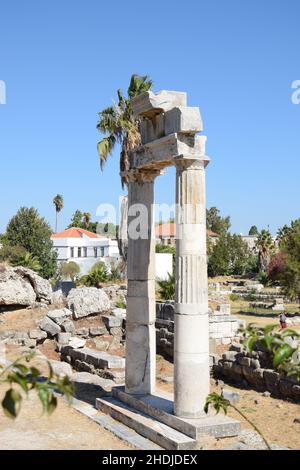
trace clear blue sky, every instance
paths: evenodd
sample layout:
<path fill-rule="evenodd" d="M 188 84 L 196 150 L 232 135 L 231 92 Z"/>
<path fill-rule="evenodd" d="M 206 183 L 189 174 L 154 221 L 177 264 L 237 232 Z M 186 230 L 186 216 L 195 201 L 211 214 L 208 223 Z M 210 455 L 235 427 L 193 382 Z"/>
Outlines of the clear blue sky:
<path fill-rule="evenodd" d="M 212 159 L 207 171 L 207 204 L 217 206 L 224 215 L 231 215 L 233 231 L 247 233 L 252 223 L 262 228 L 268 225 L 273 232 L 280 226 L 300 216 L 299 203 L 300 145 L 300 107 L 291 103 L 291 83 L 300 78 L 299 58 L 300 30 L 299 26 L 300 0 L 187 0 L 183 2 L 171 0 L 144 2 L 140 0 L 116 0 L 112 2 L 97 0 L 53 0 L 49 2 L 37 0 L 2 0 L 0 10 L 0 79 L 7 83 L 7 105 L 0 105 L 0 145 L 1 167 L 0 198 L 0 233 L 20 206 L 34 206 L 54 225 L 53 197 L 60 192 L 65 198 L 65 208 L 61 216 L 60 229 L 68 224 L 72 213 L 78 208 L 95 214 L 98 205 L 105 202 L 117 204 L 120 193 L 117 151 L 101 175 L 95 146 L 100 135 L 96 132 L 97 112 L 111 103 L 119 86 L 126 90 L 131 73 L 149 74 L 154 80 L 156 90 L 165 89 L 188 91 L 190 106 L 200 106 L 207 138 L 207 152 Z M 170 170 L 156 181 L 156 202 L 174 203 L 174 174 Z"/>

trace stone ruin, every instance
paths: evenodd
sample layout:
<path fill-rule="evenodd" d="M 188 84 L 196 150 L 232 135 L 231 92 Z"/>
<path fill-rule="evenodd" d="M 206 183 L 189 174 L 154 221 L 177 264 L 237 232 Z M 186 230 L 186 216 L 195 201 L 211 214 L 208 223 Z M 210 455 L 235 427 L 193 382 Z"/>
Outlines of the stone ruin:
<path fill-rule="evenodd" d="M 103 398 L 97 400 L 98 409 L 105 411 L 122 421 L 129 422 L 136 430 L 160 443 L 164 442 L 161 435 L 155 436 L 158 422 L 172 427 L 164 430 L 173 436 L 168 448 L 180 448 L 175 445 L 174 428 L 184 434 L 177 437 L 185 442 L 179 445 L 192 446 L 201 434 L 212 434 L 219 437 L 238 434 L 240 423 L 223 416 L 206 417 L 203 408 L 210 389 L 209 356 L 208 282 L 207 275 L 206 238 L 205 168 L 210 161 L 205 152 L 206 137 L 197 135 L 202 129 L 202 120 L 198 107 L 188 107 L 186 92 L 162 91 L 156 94 L 150 91 L 142 94 L 132 100 L 133 113 L 140 120 L 141 145 L 130 152 L 129 170 L 121 174 L 128 180 L 128 227 L 135 221 L 137 205 L 145 210 L 147 237 L 132 237 L 128 231 L 127 271 L 128 285 L 126 328 L 126 383 L 125 390 L 113 388 L 113 399 Z M 174 398 L 156 391 L 155 382 L 156 345 L 155 320 L 156 313 L 155 286 L 154 181 L 169 166 L 176 166 L 176 225 L 177 229 L 176 252 L 176 285 L 174 327 Z M 143 423 L 135 410 L 143 411 L 157 421 Z M 129 412 L 124 403 L 132 407 Z"/>

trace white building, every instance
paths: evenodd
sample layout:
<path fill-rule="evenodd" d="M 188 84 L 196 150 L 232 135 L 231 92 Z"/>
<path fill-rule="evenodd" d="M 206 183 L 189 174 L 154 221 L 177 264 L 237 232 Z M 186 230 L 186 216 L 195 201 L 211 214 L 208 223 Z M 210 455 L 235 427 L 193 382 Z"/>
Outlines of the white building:
<path fill-rule="evenodd" d="M 88 273 L 94 264 L 99 261 L 104 261 L 107 257 L 119 259 L 119 252 L 117 240 L 110 239 L 80 228 L 73 227 L 62 232 L 54 234 L 51 237 L 54 248 L 57 250 L 58 256 L 57 260 L 59 264 L 72 261 L 76 262 L 81 267 L 80 275 L 84 275 Z"/>
<path fill-rule="evenodd" d="M 87 274 L 96 262 L 102 261 L 109 265 L 108 258 L 120 259 L 120 257 L 117 240 L 111 239 L 88 231 L 80 228 L 74 227 L 52 235 L 51 238 L 54 248 L 57 250 L 58 256 L 57 260 L 58 264 L 66 263 L 72 261 L 76 262 L 80 267 L 80 276 Z M 173 274 L 172 254 L 164 253 L 156 253 L 156 277 L 160 279 L 167 279 L 168 273 Z"/>

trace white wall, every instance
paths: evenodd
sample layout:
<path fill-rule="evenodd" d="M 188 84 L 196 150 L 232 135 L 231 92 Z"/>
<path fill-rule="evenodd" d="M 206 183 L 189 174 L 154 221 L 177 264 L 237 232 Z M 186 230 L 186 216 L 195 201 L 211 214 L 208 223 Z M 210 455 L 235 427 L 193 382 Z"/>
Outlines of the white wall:
<path fill-rule="evenodd" d="M 168 275 L 168 273 L 173 274 L 173 255 L 170 253 L 156 253 L 155 256 L 155 266 L 156 278 L 162 279 L 166 279 Z"/>

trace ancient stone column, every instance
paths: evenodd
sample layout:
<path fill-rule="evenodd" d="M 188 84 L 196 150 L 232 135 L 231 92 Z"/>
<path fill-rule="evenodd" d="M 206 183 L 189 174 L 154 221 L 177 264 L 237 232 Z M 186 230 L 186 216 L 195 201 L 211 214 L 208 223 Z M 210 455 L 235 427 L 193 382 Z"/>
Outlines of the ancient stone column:
<path fill-rule="evenodd" d="M 154 208 L 154 180 L 160 171 L 130 171 L 128 189 L 128 244 L 127 265 L 128 287 L 126 324 L 126 389 L 128 393 L 140 395 L 153 393 L 155 388 L 156 337 L 155 332 L 155 237 L 153 212 Z"/>
<path fill-rule="evenodd" d="M 177 206 L 176 277 L 175 314 L 174 375 L 174 414 L 183 418 L 197 418 L 203 416 L 203 409 L 206 398 L 209 392 L 209 336 L 206 246 L 206 215 L 205 192 L 205 158 L 189 159 L 188 157 L 176 160 L 176 200 Z"/>

